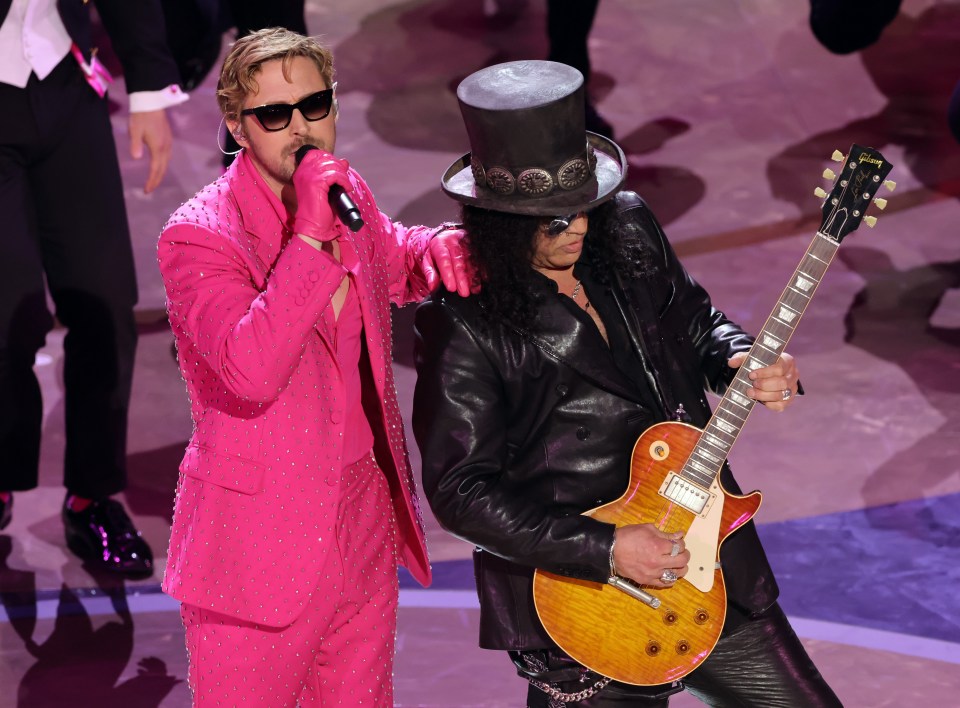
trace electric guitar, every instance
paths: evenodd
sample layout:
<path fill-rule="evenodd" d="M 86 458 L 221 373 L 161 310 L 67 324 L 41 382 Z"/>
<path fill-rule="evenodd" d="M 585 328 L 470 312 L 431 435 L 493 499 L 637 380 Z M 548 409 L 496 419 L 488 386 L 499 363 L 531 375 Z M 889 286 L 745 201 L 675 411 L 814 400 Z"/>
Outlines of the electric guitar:
<path fill-rule="evenodd" d="M 643 587 L 627 578 L 613 576 L 606 585 L 536 570 L 533 591 L 537 614 L 550 636 L 566 653 L 591 670 L 621 682 L 638 685 L 668 684 L 690 673 L 712 652 L 724 625 L 727 598 L 718 552 L 725 539 L 754 516 L 762 500 L 759 491 L 742 496 L 729 494 L 719 483 L 719 471 L 756 402 L 745 394 L 750 385 L 748 372 L 777 362 L 845 236 L 858 228 L 862 220 L 872 227 L 877 219 L 864 213 L 872 201 L 882 210 L 887 201 L 875 196 L 881 184 L 891 191 L 896 183 L 884 180 L 892 167 L 876 150 L 853 145 L 846 156 L 835 150 L 833 159 L 844 164 L 838 176 L 828 169 L 823 176 L 834 181 L 830 194 L 818 187 L 814 193 L 823 199 L 822 223 L 745 360 L 704 429 L 677 422 L 660 423 L 647 429 L 633 447 L 629 485 L 620 499 L 589 511 L 584 515 L 619 526 L 649 523 L 668 533 L 682 531 L 691 557 L 687 575 L 668 588 Z"/>

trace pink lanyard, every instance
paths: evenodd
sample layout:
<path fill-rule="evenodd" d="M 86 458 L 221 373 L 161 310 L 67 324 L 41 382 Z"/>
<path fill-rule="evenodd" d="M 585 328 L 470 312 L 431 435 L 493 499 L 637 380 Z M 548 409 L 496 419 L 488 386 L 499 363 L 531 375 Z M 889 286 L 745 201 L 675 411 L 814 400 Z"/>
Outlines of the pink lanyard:
<path fill-rule="evenodd" d="M 83 71 L 85 79 L 101 98 L 105 95 L 109 84 L 112 83 L 113 79 L 109 72 L 98 59 L 95 52 L 92 55 L 89 64 L 85 61 L 82 53 L 77 45 L 74 42 L 71 47 L 71 52 Z"/>

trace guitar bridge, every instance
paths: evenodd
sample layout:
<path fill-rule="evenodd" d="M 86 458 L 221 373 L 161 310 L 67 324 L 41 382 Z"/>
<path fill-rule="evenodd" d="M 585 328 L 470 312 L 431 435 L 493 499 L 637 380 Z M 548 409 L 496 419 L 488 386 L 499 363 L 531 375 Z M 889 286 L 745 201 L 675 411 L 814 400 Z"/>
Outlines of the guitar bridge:
<path fill-rule="evenodd" d="M 670 473 L 665 479 L 658 492 L 663 497 L 697 515 L 706 515 L 715 498 L 714 494 L 692 483 L 683 477 L 675 473 Z"/>

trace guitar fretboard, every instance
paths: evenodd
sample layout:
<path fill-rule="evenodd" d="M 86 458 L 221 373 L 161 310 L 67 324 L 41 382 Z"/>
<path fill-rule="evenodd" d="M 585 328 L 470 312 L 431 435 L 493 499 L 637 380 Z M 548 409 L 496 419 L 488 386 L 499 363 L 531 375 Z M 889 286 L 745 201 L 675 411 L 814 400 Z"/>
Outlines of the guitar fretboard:
<path fill-rule="evenodd" d="M 748 376 L 751 371 L 772 365 L 777 361 L 794 332 L 807 306 L 839 248 L 839 243 L 829 236 L 818 231 L 749 352 L 723 397 L 680 473 L 682 477 L 702 488 L 709 490 L 730 450 L 740 433 L 756 401 L 746 395 L 746 390 L 752 386 Z"/>

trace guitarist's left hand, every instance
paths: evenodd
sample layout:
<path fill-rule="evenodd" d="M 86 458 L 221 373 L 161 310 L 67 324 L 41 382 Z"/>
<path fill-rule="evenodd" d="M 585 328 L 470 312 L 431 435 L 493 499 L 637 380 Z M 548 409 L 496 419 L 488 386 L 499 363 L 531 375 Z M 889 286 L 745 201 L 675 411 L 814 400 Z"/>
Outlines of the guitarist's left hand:
<path fill-rule="evenodd" d="M 783 352 L 779 361 L 773 365 L 751 371 L 748 376 L 753 385 L 746 391 L 750 397 L 762 403 L 769 409 L 776 412 L 781 412 L 795 400 L 798 388 L 798 371 L 794 359 L 790 354 Z M 728 360 L 728 365 L 732 368 L 739 368 L 747 357 L 747 352 L 742 352 L 735 355 Z M 788 390 L 790 396 L 784 397 Z"/>

